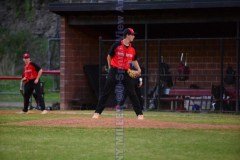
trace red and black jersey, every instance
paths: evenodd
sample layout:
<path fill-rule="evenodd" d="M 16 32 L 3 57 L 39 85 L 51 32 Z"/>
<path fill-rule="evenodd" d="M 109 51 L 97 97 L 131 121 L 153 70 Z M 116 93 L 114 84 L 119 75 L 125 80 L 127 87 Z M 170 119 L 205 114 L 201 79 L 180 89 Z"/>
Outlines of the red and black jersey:
<path fill-rule="evenodd" d="M 25 65 L 24 68 L 23 74 L 22 76 L 26 78 L 28 80 L 32 80 L 37 78 L 39 70 L 42 68 L 40 67 L 36 64 L 32 62 L 29 62 L 31 63 Z"/>
<path fill-rule="evenodd" d="M 136 53 L 134 48 L 130 43 L 129 46 L 125 46 L 121 40 L 120 42 L 118 42 L 114 43 L 110 49 L 108 54 L 111 56 L 111 66 L 114 67 L 121 69 L 128 70 L 130 68 L 130 64 L 131 62 L 136 60 L 137 58 Z"/>

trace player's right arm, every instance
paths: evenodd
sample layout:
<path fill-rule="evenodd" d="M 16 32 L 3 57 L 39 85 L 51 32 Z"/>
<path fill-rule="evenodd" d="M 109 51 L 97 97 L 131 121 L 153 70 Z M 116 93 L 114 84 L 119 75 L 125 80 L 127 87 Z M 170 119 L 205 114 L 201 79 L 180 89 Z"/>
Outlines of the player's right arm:
<path fill-rule="evenodd" d="M 108 68 L 109 70 L 111 67 L 111 62 L 112 58 L 115 54 L 115 50 L 120 43 L 121 42 L 118 42 L 114 43 L 111 47 L 108 52 L 107 58 Z"/>
<path fill-rule="evenodd" d="M 23 82 L 27 80 L 25 76 L 25 71 L 23 71 L 22 76 L 21 82 L 22 81 Z"/>
<path fill-rule="evenodd" d="M 107 58 L 108 68 L 109 70 L 111 67 L 111 59 L 112 59 L 110 55 L 108 54 Z"/>

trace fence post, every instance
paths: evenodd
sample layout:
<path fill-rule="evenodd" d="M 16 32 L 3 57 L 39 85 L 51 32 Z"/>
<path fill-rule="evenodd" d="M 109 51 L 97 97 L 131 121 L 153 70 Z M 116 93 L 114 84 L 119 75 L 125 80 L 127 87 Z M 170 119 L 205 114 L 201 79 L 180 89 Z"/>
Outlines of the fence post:
<path fill-rule="evenodd" d="M 157 98 L 158 105 L 157 106 L 157 110 L 160 110 L 160 98 L 161 94 L 160 85 L 161 87 L 160 82 L 160 77 L 162 76 L 161 73 L 160 69 L 161 67 L 161 61 L 162 61 L 161 57 L 161 53 L 160 40 L 157 41 L 158 45 L 158 74 L 157 79 L 158 83 L 157 81 L 158 87 L 157 86 L 158 92 L 158 98 L 157 96 L 158 100 Z"/>
<path fill-rule="evenodd" d="M 101 78 L 102 74 L 101 76 L 102 71 L 101 73 L 102 61 L 102 38 L 100 35 L 99 40 L 99 83 L 98 81 L 99 85 L 99 91 L 98 96 L 100 96 L 101 92 L 101 86 L 102 88 L 101 83 Z"/>
<path fill-rule="evenodd" d="M 239 100 L 239 89 L 240 85 L 239 87 L 240 79 L 239 75 L 240 73 L 240 43 L 239 45 L 240 41 L 240 24 L 238 23 L 240 23 L 238 20 L 237 25 L 237 33 L 236 46 L 236 50 L 237 66 L 237 70 L 236 81 L 237 79 L 236 83 L 237 81 L 236 86 L 236 112 L 239 113 L 239 105 L 240 107 Z"/>
<path fill-rule="evenodd" d="M 148 91 L 149 87 L 148 80 L 148 64 L 149 60 L 148 49 L 148 45 L 147 41 L 148 37 L 148 26 L 149 25 L 145 24 L 145 37 L 144 41 L 145 49 L 145 69 L 144 84 L 144 91 L 145 95 L 144 100 L 144 106 L 145 108 L 143 109 L 147 109 L 149 104 L 148 103 Z"/>

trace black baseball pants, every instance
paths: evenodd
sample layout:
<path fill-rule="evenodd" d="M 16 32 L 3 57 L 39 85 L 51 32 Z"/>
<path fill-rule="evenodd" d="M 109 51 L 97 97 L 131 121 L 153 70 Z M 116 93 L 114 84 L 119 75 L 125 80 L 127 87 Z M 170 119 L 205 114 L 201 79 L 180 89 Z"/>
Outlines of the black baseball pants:
<path fill-rule="evenodd" d="M 28 111 L 29 101 L 30 98 L 33 93 L 34 89 L 35 90 L 37 97 L 37 104 L 40 105 L 42 111 L 45 110 L 45 104 L 44 100 L 43 95 L 40 84 L 40 80 L 36 85 L 34 82 L 34 80 L 31 80 L 27 82 L 24 86 L 24 107 L 23 111 L 26 112 Z"/>
<path fill-rule="evenodd" d="M 135 90 L 134 86 L 135 88 L 134 82 L 131 77 L 130 78 L 126 71 L 115 68 L 111 68 L 108 74 L 106 82 L 103 90 L 99 98 L 98 104 L 95 113 L 101 114 L 105 107 L 104 105 L 106 102 L 112 90 L 115 90 L 115 94 L 118 94 L 118 92 L 116 92 L 116 86 L 120 83 L 122 83 L 124 87 L 124 92 L 122 93 L 128 95 L 133 105 L 133 108 L 136 114 L 137 115 L 141 115 L 143 114 L 141 108 L 140 103 L 136 94 Z M 122 100 L 117 104 L 121 104 L 124 99 L 124 95 L 123 95 Z M 117 97 L 119 97 L 119 95 L 114 96 Z M 120 92 L 119 94 L 121 94 Z"/>
<path fill-rule="evenodd" d="M 141 87 L 137 86 L 139 85 L 139 83 L 138 79 L 132 79 L 133 82 L 134 80 L 134 88 L 140 104 L 141 108 L 141 110 L 145 109 L 143 108 L 144 104 L 144 99 L 142 98 L 142 94 Z M 123 101 L 121 102 L 120 106 L 124 105 L 124 104 L 126 100 L 128 95 L 126 94 L 125 93 Z"/>

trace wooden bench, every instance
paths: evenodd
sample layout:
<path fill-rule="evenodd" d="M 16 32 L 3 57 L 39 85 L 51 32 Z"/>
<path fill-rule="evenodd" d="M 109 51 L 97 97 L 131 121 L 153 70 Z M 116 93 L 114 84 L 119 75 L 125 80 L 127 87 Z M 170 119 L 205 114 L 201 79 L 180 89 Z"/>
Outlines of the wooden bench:
<path fill-rule="evenodd" d="M 162 100 L 163 101 L 166 101 L 171 102 L 171 110 L 185 110 L 183 106 L 184 102 L 184 101 L 189 100 L 187 101 L 195 100 L 208 101 L 212 99 L 207 98 L 203 98 L 204 97 L 202 96 L 210 97 L 212 96 L 211 91 L 211 89 L 187 89 L 173 88 L 171 89 L 170 90 L 168 95 L 167 93 L 167 97 L 161 97 L 160 100 L 160 104 Z M 180 106 L 177 106 L 177 102 L 181 103 L 180 104 Z M 191 97 L 202 97 L 202 98 L 193 98 Z"/>
<path fill-rule="evenodd" d="M 222 101 L 218 99 L 214 99 L 210 88 L 208 89 L 190 89 L 176 88 L 172 88 L 171 90 L 170 88 L 169 94 L 165 95 L 168 97 L 160 97 L 160 103 L 165 101 L 170 102 L 171 102 L 171 110 L 185 110 L 183 106 L 184 102 L 189 101 L 190 104 L 190 101 L 198 100 L 199 101 L 200 99 L 201 103 L 200 110 L 203 110 L 202 105 L 204 101 L 205 101 L 207 105 L 207 102 L 213 103 L 214 102 Z M 237 99 L 236 94 L 236 89 L 230 88 L 226 88 L 225 90 L 225 94 L 231 98 L 229 98 L 223 99 L 223 102 L 226 103 L 236 102 Z M 177 106 L 177 104 L 180 104 L 180 106 Z M 189 107 L 188 105 L 188 111 L 189 109 L 190 105 Z M 211 109 L 210 107 L 208 110 Z"/>

